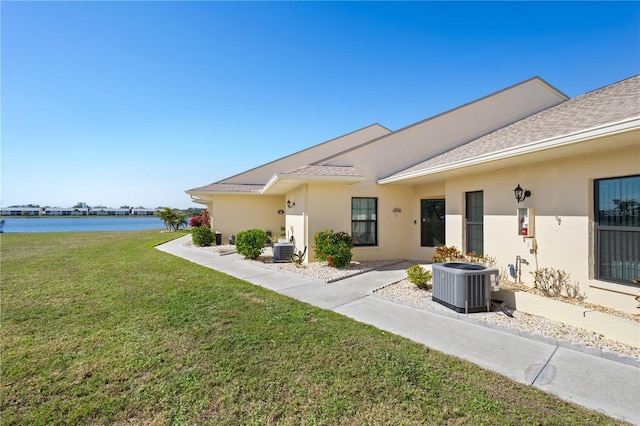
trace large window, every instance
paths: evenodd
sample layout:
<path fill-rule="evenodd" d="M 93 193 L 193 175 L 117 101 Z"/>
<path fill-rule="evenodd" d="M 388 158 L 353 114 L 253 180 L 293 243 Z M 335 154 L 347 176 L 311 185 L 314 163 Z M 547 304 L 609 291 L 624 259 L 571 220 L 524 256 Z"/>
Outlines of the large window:
<path fill-rule="evenodd" d="M 633 279 L 640 278 L 640 176 L 631 176 L 597 180 L 595 182 L 595 193 L 596 251 L 596 274 L 598 279 L 626 283 L 633 283 Z"/>
<path fill-rule="evenodd" d="M 477 191 L 475 192 L 466 192 L 466 252 L 468 253 L 473 252 L 480 255 L 484 254 L 483 245 L 484 240 L 483 233 L 483 191 Z"/>
<path fill-rule="evenodd" d="M 445 245 L 445 199 L 423 199 L 421 202 L 421 247 L 437 247 Z"/>
<path fill-rule="evenodd" d="M 377 198 L 352 198 L 352 227 L 351 231 L 355 246 L 373 246 L 377 245 Z"/>

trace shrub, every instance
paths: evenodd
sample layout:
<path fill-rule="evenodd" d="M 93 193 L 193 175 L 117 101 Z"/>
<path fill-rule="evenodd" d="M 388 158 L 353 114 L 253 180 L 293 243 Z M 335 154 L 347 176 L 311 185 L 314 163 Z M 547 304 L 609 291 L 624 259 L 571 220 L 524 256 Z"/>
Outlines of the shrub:
<path fill-rule="evenodd" d="M 437 263 L 458 262 L 465 262 L 481 264 L 488 266 L 495 266 L 497 262 L 495 258 L 487 255 L 480 255 L 474 252 L 471 252 L 466 255 L 463 254 L 454 246 L 449 247 L 445 246 L 436 247 L 436 251 L 433 257 L 433 262 Z"/>
<path fill-rule="evenodd" d="M 564 296 L 568 298 L 581 300 L 585 298 L 584 294 L 580 292 L 579 283 L 570 281 L 570 274 L 562 270 L 557 270 L 553 268 L 544 268 L 532 272 L 534 279 L 534 287 L 547 296 L 556 297 Z"/>
<path fill-rule="evenodd" d="M 417 264 L 407 269 L 407 276 L 409 281 L 417 286 L 422 289 L 426 289 L 428 287 L 428 283 L 432 281 L 432 272 L 426 269 L 420 265 Z"/>
<path fill-rule="evenodd" d="M 449 247 L 447 246 L 441 246 L 437 247 L 435 253 L 433 257 L 433 262 L 440 263 L 452 262 L 456 261 L 460 261 L 464 260 L 464 255 L 454 246 Z"/>
<path fill-rule="evenodd" d="M 335 233 L 331 230 L 323 230 L 315 234 L 314 238 L 315 246 L 315 257 L 319 260 L 328 262 L 329 266 L 339 268 L 345 267 L 351 262 L 352 256 L 351 250 L 353 247 L 353 239 L 347 232 L 339 232 Z"/>
<path fill-rule="evenodd" d="M 237 252 L 245 256 L 245 258 L 252 259 L 257 259 L 265 246 L 267 239 L 267 234 L 264 230 L 258 229 L 249 229 L 238 233 L 236 237 L 235 242 Z"/>
<path fill-rule="evenodd" d="M 204 210 L 202 213 L 192 216 L 189 221 L 189 225 L 192 227 L 201 227 L 203 226 L 209 228 L 211 227 L 211 223 L 209 214 L 208 210 Z"/>
<path fill-rule="evenodd" d="M 192 238 L 194 245 L 199 246 L 212 246 L 214 239 L 214 234 L 212 230 L 207 227 L 203 226 L 199 226 L 192 229 L 191 234 L 192 232 Z"/>

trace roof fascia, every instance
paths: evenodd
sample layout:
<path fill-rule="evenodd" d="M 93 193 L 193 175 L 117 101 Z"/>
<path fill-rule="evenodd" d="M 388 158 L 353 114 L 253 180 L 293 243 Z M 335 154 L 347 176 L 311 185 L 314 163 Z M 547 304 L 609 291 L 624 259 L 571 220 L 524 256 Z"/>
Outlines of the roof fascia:
<path fill-rule="evenodd" d="M 617 122 L 607 124 L 583 130 L 573 133 L 542 140 L 519 146 L 493 152 L 447 164 L 437 166 L 404 174 L 400 174 L 376 181 L 380 185 L 396 183 L 424 176 L 431 175 L 494 161 L 560 147 L 569 145 L 605 136 L 609 136 L 640 128 L 640 116 L 637 116 Z"/>

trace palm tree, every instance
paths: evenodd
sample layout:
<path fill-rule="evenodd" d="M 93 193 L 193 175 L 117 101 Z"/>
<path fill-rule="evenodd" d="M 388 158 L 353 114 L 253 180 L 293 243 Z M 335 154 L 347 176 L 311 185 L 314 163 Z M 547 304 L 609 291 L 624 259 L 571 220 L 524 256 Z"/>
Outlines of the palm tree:
<path fill-rule="evenodd" d="M 188 216 L 184 213 L 177 210 L 174 210 L 169 207 L 165 207 L 161 210 L 156 211 L 156 213 L 163 221 L 166 227 L 167 231 L 176 231 L 182 226 L 187 226 L 187 220 Z"/>

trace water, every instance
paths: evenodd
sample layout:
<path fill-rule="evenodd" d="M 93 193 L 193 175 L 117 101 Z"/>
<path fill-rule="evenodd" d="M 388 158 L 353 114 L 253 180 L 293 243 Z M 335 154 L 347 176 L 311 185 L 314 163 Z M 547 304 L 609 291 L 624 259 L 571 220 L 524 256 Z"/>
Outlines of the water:
<path fill-rule="evenodd" d="M 158 216 L 152 216 L 148 217 L 65 217 L 61 218 L 39 217 L 27 218 L 29 217 L 3 217 L 4 223 L 2 231 L 6 233 L 18 233 L 22 232 L 33 233 L 68 232 L 111 231 L 127 231 L 153 229 L 165 229 L 164 223 Z"/>

